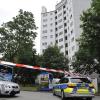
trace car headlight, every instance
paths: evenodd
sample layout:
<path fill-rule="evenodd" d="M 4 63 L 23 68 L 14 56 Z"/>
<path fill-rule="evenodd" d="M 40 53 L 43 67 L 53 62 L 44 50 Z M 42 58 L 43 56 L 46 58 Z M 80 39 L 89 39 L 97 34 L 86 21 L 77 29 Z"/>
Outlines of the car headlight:
<path fill-rule="evenodd" d="M 11 88 L 11 86 L 6 84 L 3 86 L 6 88 Z"/>

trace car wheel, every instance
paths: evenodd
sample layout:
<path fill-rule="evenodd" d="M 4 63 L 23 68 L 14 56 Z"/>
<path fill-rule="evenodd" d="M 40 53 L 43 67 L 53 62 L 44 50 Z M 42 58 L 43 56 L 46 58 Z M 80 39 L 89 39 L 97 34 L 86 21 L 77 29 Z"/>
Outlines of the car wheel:
<path fill-rule="evenodd" d="M 85 99 L 87 100 L 92 100 L 91 96 L 90 98 Z"/>
<path fill-rule="evenodd" d="M 56 96 L 55 91 L 53 88 L 53 95 Z"/>
<path fill-rule="evenodd" d="M 65 100 L 64 92 L 62 90 L 61 93 L 61 100 Z"/>

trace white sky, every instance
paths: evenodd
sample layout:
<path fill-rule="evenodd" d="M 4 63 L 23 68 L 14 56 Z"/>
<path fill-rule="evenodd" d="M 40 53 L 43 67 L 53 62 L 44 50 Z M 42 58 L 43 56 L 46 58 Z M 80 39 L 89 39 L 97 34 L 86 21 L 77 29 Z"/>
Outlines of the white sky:
<path fill-rule="evenodd" d="M 5 24 L 8 20 L 9 21 L 18 14 L 19 9 L 23 9 L 25 11 L 29 11 L 33 13 L 34 15 L 37 27 L 39 27 L 37 31 L 38 33 L 38 35 L 35 41 L 36 49 L 38 54 L 40 51 L 40 30 L 41 26 L 40 28 L 41 24 L 41 7 L 44 6 L 47 8 L 47 11 L 51 11 L 55 9 L 55 4 L 56 6 L 57 1 L 62 1 L 60 0 L 0 0 L 0 25 L 4 22 Z"/>

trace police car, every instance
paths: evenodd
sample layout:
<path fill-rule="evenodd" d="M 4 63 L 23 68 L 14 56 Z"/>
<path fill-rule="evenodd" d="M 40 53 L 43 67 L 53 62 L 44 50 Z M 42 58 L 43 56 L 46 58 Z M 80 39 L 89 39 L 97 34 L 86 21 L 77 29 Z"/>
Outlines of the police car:
<path fill-rule="evenodd" d="M 83 98 L 87 100 L 92 100 L 92 98 L 93 98 L 96 91 L 92 83 L 88 78 L 82 77 L 64 77 L 57 83 L 59 84 L 56 84 L 53 88 L 53 95 L 56 95 L 61 96 L 61 99 L 64 100 L 67 98 Z"/>
<path fill-rule="evenodd" d="M 19 85 L 13 82 L 10 82 L 6 80 L 2 77 L 0 77 L 0 95 L 8 95 L 13 96 L 18 93 L 20 93 L 20 89 Z"/>

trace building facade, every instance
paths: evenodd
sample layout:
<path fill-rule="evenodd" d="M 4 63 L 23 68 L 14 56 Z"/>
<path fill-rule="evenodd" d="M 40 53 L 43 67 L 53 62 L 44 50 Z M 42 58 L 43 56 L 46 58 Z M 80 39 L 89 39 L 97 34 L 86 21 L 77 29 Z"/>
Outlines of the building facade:
<path fill-rule="evenodd" d="M 63 54 L 64 52 L 64 54 L 70 61 L 74 60 L 75 51 L 76 53 L 78 50 L 78 44 L 76 40 L 79 38 L 80 34 L 83 31 L 80 28 L 81 21 L 80 20 L 80 16 L 84 10 L 85 11 L 88 7 L 89 9 L 91 2 L 91 0 L 61 0 L 61 2 L 57 3 L 55 7 L 55 10 L 53 11 L 47 12 L 47 10 L 44 6 L 42 9 L 41 18 L 41 35 L 40 40 L 41 38 L 40 43 L 40 54 L 42 54 L 46 48 L 50 45 L 54 45 L 56 44 L 60 49 Z"/>

